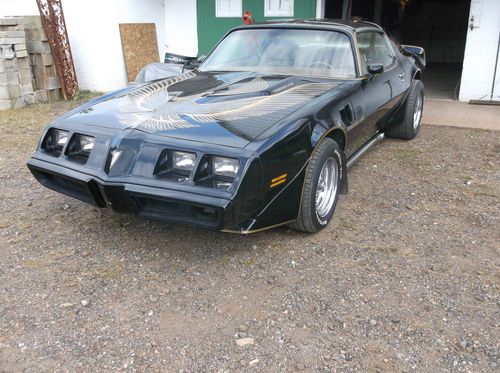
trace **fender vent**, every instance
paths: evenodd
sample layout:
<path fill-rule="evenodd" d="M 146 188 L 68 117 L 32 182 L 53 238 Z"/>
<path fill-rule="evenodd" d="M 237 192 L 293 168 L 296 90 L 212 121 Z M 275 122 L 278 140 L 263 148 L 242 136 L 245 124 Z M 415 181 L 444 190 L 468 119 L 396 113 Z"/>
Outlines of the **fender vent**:
<path fill-rule="evenodd" d="M 351 103 L 349 101 L 343 108 L 339 110 L 341 117 L 342 120 L 346 126 L 347 126 L 351 125 L 354 121 L 355 120 L 353 112 Z"/>

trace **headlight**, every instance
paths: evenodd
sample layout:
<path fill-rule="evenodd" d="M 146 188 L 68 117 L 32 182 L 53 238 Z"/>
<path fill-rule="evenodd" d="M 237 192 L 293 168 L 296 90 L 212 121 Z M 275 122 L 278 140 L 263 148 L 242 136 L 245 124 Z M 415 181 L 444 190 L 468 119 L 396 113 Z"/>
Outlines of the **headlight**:
<path fill-rule="evenodd" d="M 180 170 L 190 171 L 193 169 L 195 162 L 196 158 L 196 154 L 187 152 L 173 151 L 172 153 L 172 157 L 173 167 Z"/>
<path fill-rule="evenodd" d="M 66 150 L 66 155 L 71 158 L 78 161 L 83 164 L 86 163 L 95 144 L 95 137 L 91 136 L 79 134 L 74 134 L 68 144 Z"/>
<path fill-rule="evenodd" d="M 68 132 L 66 131 L 55 130 L 57 139 L 56 142 L 57 146 L 63 147 L 67 142 L 68 138 Z"/>
<path fill-rule="evenodd" d="M 68 131 L 61 130 L 53 128 L 48 131 L 42 146 L 45 150 L 52 153 L 57 156 L 59 155 L 66 144 L 68 140 L 68 135 L 69 135 Z"/>
<path fill-rule="evenodd" d="M 79 135 L 80 149 L 84 152 L 90 152 L 93 148 L 95 144 L 95 138 L 91 136 L 81 135 Z"/>
<path fill-rule="evenodd" d="M 222 176 L 231 177 L 235 177 L 238 171 L 239 167 L 239 160 L 234 158 L 230 158 L 214 156 L 213 159 L 213 170 L 214 174 Z"/>

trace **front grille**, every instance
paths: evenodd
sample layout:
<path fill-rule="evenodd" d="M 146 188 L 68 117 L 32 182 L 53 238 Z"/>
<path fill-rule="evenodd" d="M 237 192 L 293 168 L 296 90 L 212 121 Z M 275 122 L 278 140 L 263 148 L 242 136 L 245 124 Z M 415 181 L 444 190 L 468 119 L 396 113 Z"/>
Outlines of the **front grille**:
<path fill-rule="evenodd" d="M 215 229 L 220 227 L 221 220 L 221 212 L 215 207 L 192 204 L 187 202 L 153 198 L 140 196 L 133 196 L 132 198 L 139 207 L 138 215 L 147 218 L 168 221 L 172 221 L 178 223 Z"/>
<path fill-rule="evenodd" d="M 55 174 L 49 173 L 39 170 L 32 170 L 33 174 L 41 184 L 51 189 L 91 204 L 98 205 L 92 195 L 88 187 L 87 183 L 83 182 L 73 179 L 68 178 Z"/>

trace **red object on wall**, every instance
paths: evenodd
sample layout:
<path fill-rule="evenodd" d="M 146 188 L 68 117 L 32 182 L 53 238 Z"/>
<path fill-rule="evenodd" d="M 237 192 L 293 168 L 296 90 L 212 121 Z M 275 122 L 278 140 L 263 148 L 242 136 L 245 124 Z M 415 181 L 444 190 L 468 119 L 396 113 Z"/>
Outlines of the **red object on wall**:
<path fill-rule="evenodd" d="M 253 18 L 252 12 L 248 10 L 246 10 L 243 15 L 243 23 L 246 25 L 254 24 L 255 22 Z"/>

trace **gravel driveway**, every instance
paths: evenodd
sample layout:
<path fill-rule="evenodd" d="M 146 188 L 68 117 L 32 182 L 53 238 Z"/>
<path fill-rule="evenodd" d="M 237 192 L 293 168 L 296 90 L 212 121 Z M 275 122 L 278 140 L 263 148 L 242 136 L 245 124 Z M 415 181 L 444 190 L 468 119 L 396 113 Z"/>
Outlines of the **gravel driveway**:
<path fill-rule="evenodd" d="M 145 221 L 92 207 L 41 187 L 31 176 L 24 164 L 36 144 L 43 124 L 77 104 L 73 102 L 33 106 L 0 114 L 0 371 L 243 371 L 498 371 L 499 348 L 500 226 L 499 218 L 500 172 L 500 132 L 424 126 L 418 138 L 410 142 L 386 140 L 369 153 L 349 172 L 350 194 L 341 197 L 333 222 L 322 232 L 311 236 L 280 228 L 250 236 L 239 236 Z"/>

